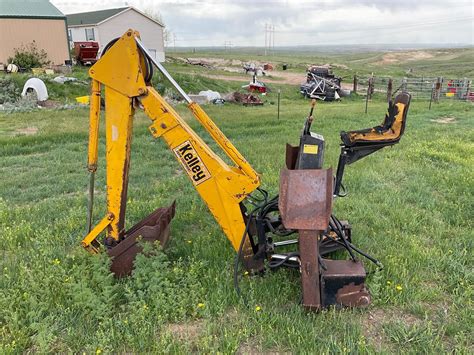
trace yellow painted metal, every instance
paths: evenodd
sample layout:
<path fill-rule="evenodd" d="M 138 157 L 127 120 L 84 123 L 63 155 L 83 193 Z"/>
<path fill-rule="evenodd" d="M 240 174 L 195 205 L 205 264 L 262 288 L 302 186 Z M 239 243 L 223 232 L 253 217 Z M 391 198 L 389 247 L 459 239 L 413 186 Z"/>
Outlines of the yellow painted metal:
<path fill-rule="evenodd" d="M 238 249 L 245 229 L 245 225 L 239 203 L 258 187 L 260 183 L 257 175 L 250 166 L 246 167 L 251 169 L 251 176 L 247 175 L 245 171 L 235 167 L 230 167 L 217 155 L 208 146 L 189 126 L 179 115 L 152 87 L 148 87 L 148 94 L 140 98 L 145 111 L 153 122 L 149 129 L 155 137 L 163 137 L 177 159 L 181 164 L 200 195 L 232 244 L 234 249 Z M 220 130 L 221 142 L 230 143 Z M 245 166 L 246 161 L 242 158 L 241 165 Z M 239 155 L 237 150 L 232 144 L 232 149 Z M 196 176 L 200 171 L 204 174 Z M 205 124 L 206 129 L 211 125 Z M 204 173 L 201 165 L 205 167 Z M 229 150 L 229 145 L 224 147 Z"/>
<path fill-rule="evenodd" d="M 207 130 L 211 136 L 219 145 L 224 151 L 241 170 L 249 177 L 258 183 L 259 179 L 257 174 L 247 161 L 217 126 L 209 117 L 206 113 L 197 103 L 194 102 L 188 105 L 189 108 L 193 113 L 196 118 L 203 126 Z"/>
<path fill-rule="evenodd" d="M 95 172 L 97 168 L 98 154 L 99 129 L 100 109 L 100 103 L 101 93 L 100 84 L 97 80 L 92 80 L 91 89 L 90 111 L 89 134 L 88 159 L 88 170 L 91 172 Z"/>
<path fill-rule="evenodd" d="M 130 150 L 132 135 L 132 128 L 134 109 L 132 106 L 132 99 L 107 86 L 105 87 L 106 123 L 106 158 L 107 208 L 108 212 L 118 217 L 108 226 L 107 236 L 119 241 L 123 237 L 125 224 L 125 216 L 130 158 Z"/>
<path fill-rule="evenodd" d="M 119 241 L 123 237 L 130 156 L 130 148 L 132 133 L 132 123 L 134 111 L 132 104 L 136 97 L 140 99 L 146 113 L 152 121 L 150 129 L 154 137 L 163 137 L 177 159 L 180 163 L 211 212 L 236 250 L 238 249 L 245 229 L 245 224 L 240 203 L 260 185 L 259 176 L 245 159 L 208 116 L 197 104 L 191 103 L 189 107 L 197 119 L 236 165 L 230 166 L 211 150 L 207 144 L 199 137 L 179 115 L 151 86 L 146 87 L 143 75 L 144 62 L 136 43 L 133 39 L 138 33 L 131 30 L 121 37 L 91 69 L 90 74 L 93 79 L 105 87 L 106 113 L 105 119 L 106 123 L 107 214 L 115 216 L 107 225 L 107 236 Z M 98 126 L 98 113 L 91 108 L 90 142 L 89 164 L 96 162 Z M 88 246 L 105 227 L 99 230 L 99 224 L 84 238 Z M 251 247 L 248 239 L 244 246 L 244 256 L 251 255 Z M 101 89 L 93 84 L 93 89 Z"/>
<path fill-rule="evenodd" d="M 109 213 L 101 220 L 83 240 L 82 243 L 83 247 L 85 248 L 92 253 L 98 253 L 98 245 L 96 241 L 96 239 L 101 232 L 114 220 L 114 216 L 113 215 Z"/>
<path fill-rule="evenodd" d="M 90 68 L 89 73 L 90 77 L 98 81 L 107 87 L 111 87 L 126 96 L 131 97 L 142 95 L 146 92 L 146 86 L 143 74 L 143 63 L 136 45 L 135 37 L 139 37 L 139 33 L 130 29 Z"/>

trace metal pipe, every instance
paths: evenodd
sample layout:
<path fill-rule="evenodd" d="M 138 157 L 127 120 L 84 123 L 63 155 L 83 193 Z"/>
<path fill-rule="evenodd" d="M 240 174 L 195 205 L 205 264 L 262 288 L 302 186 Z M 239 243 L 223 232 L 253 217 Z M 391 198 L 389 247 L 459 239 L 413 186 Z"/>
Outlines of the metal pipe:
<path fill-rule="evenodd" d="M 287 255 L 283 254 L 272 254 L 271 257 L 271 259 L 278 260 L 280 261 L 286 259 L 287 257 Z M 300 263 L 300 258 L 296 256 L 292 256 L 287 259 L 289 261 L 294 262 L 298 264 Z"/>
<path fill-rule="evenodd" d="M 272 245 L 275 247 L 280 247 L 290 245 L 297 244 L 298 242 L 298 240 L 296 239 L 290 239 L 292 240 L 288 240 L 277 242 L 276 242 Z"/>
<path fill-rule="evenodd" d="M 101 86 L 99 82 L 95 80 L 92 80 L 91 88 L 90 109 L 89 135 L 88 156 L 88 169 L 90 173 L 87 221 L 87 232 L 90 233 L 92 226 L 94 196 L 95 173 L 97 168 L 98 156 L 99 130 L 100 111 L 101 91 Z"/>
<path fill-rule="evenodd" d="M 90 174 L 89 190 L 88 203 L 87 225 L 87 233 L 90 233 L 92 228 L 93 207 L 94 201 L 94 193 L 95 175 L 95 171 L 91 171 Z"/>
<path fill-rule="evenodd" d="M 135 40 L 138 46 L 145 54 L 148 58 L 160 71 L 167 79 L 176 89 L 179 93 L 189 104 L 193 102 L 191 99 L 179 85 L 162 65 L 152 57 L 148 50 L 144 45 L 139 38 L 135 37 Z"/>
<path fill-rule="evenodd" d="M 282 90 L 278 89 L 278 111 L 277 118 L 279 121 L 280 117 L 280 101 L 281 91 Z"/>

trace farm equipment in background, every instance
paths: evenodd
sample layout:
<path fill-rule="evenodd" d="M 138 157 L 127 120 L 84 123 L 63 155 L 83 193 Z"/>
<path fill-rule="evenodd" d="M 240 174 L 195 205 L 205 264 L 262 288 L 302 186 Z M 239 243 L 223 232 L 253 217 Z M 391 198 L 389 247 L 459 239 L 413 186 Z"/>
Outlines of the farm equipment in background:
<path fill-rule="evenodd" d="M 260 177 L 252 167 L 198 104 L 192 101 L 161 64 L 152 57 L 142 43 L 138 32 L 129 29 L 122 37 L 110 43 L 105 49 L 100 59 L 89 71 L 92 81 L 90 112 L 88 163 L 90 178 L 88 217 L 88 233 L 81 243 L 89 252 L 96 253 L 104 249 L 112 258 L 111 269 L 117 277 L 132 274 L 134 257 L 143 249 L 139 241 L 159 241 L 164 248 L 170 237 L 170 223 L 175 214 L 175 201 L 168 207 L 159 208 L 129 230 L 125 229 L 125 217 L 134 111 L 142 108 L 150 120 L 149 130 L 154 138 L 163 138 L 237 253 L 234 266 L 234 282 L 239 293 L 238 270 L 240 262 L 250 273 L 261 273 L 265 270 L 288 266 L 301 272 L 303 304 L 307 309 L 316 310 L 332 305 L 353 307 L 369 305 L 370 295 L 365 286 L 366 271 L 355 255 L 360 254 L 380 266 L 379 262 L 352 244 L 351 227 L 332 213 L 334 198 L 341 195 L 344 167 L 380 149 L 397 143 L 403 133 L 410 100 L 410 94 L 400 94 L 391 105 L 383 123 L 373 128 L 359 131 L 341 132 L 341 154 L 335 180 L 331 168 L 323 169 L 325 144 L 322 136 L 312 132 L 314 101 L 301 133 L 299 147 L 286 146 L 286 166 L 280 171 L 280 194 L 272 198 L 260 186 Z M 191 112 L 230 161 L 230 166 L 214 152 L 163 98 L 152 86 L 153 66 L 157 68 L 186 101 Z M 92 229 L 94 182 L 98 159 L 99 129 L 101 88 L 105 88 L 105 105 L 107 212 L 100 222 Z M 351 260 L 334 260 L 329 258 L 330 253 L 339 249 L 347 250 Z M 98 238 L 104 230 L 106 234 L 101 245 Z"/>
<path fill-rule="evenodd" d="M 90 65 L 94 64 L 97 60 L 97 56 L 99 51 L 99 44 L 96 42 L 87 41 L 89 42 L 74 42 L 74 54 L 76 61 L 82 65 Z"/>
<path fill-rule="evenodd" d="M 307 71 L 307 81 L 300 86 L 300 91 L 303 96 L 313 99 L 317 99 L 327 101 L 331 101 L 338 100 L 341 95 L 341 78 L 334 75 L 329 67 L 323 66 L 310 66 Z"/>
<path fill-rule="evenodd" d="M 268 90 L 267 86 L 262 82 L 257 80 L 257 76 L 258 75 L 254 74 L 250 83 L 246 85 L 242 86 L 242 88 L 246 88 L 249 92 L 255 92 L 265 94 Z"/>

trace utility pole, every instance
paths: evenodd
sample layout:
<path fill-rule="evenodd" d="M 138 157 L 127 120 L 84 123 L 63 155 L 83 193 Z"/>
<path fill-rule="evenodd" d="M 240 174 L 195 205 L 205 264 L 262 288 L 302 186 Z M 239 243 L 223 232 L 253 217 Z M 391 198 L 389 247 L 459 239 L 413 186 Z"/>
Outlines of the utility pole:
<path fill-rule="evenodd" d="M 265 23 L 265 47 L 264 54 L 266 57 L 267 53 L 267 40 L 268 28 L 268 24 Z"/>
<path fill-rule="evenodd" d="M 225 41 L 224 44 L 224 48 L 226 53 L 229 48 L 229 52 L 232 48 L 232 44 L 233 45 L 231 41 Z"/>
<path fill-rule="evenodd" d="M 272 50 L 274 53 L 275 41 L 275 27 L 276 26 L 272 25 Z"/>
<path fill-rule="evenodd" d="M 265 57 L 269 51 L 270 53 L 274 51 L 275 41 L 275 25 L 265 23 L 265 28 L 264 26 L 265 34 L 265 53 L 264 51 Z"/>

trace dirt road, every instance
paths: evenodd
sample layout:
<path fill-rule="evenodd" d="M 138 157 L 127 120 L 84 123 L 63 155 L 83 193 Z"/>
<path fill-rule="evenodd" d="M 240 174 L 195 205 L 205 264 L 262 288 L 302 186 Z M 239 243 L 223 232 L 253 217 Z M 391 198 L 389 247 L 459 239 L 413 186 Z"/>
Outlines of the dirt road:
<path fill-rule="evenodd" d="M 295 85 L 299 85 L 306 80 L 306 75 L 302 73 L 295 73 L 283 71 L 273 71 L 269 73 L 271 77 L 265 76 L 258 78 L 266 83 L 283 84 Z M 202 73 L 201 71 L 198 75 L 225 81 L 231 81 L 248 82 L 252 79 L 251 75 L 246 75 L 242 73 L 241 75 L 237 74 L 233 75 L 223 75 L 207 73 Z"/>

